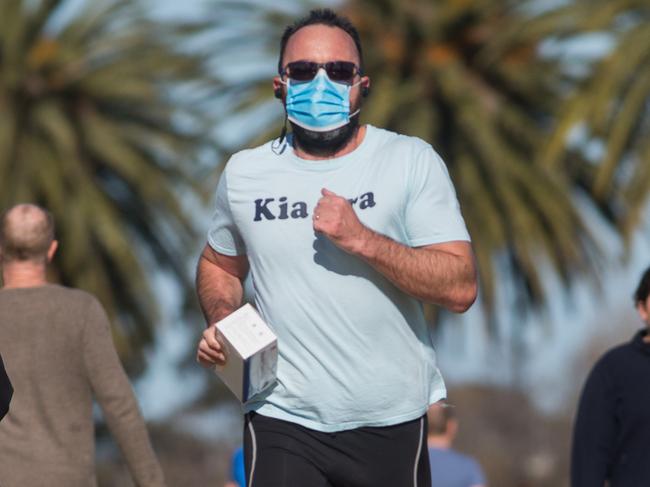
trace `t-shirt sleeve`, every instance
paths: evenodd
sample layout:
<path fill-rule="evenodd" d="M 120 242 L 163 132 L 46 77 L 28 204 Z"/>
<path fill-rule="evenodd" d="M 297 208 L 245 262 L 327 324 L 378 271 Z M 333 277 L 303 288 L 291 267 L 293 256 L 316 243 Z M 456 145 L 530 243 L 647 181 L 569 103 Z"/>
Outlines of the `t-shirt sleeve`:
<path fill-rule="evenodd" d="M 210 227 L 208 233 L 208 244 L 216 251 L 227 256 L 241 255 L 246 253 L 245 245 L 234 220 L 230 206 L 228 194 L 228 187 L 226 169 L 221 174 L 216 193 L 216 205 L 212 217 Z"/>
<path fill-rule="evenodd" d="M 429 145 L 419 153 L 411 166 L 408 182 L 407 199 L 405 209 L 405 228 L 409 245 L 416 247 L 452 241 L 471 241 L 465 225 L 455 191 L 444 162 Z"/>

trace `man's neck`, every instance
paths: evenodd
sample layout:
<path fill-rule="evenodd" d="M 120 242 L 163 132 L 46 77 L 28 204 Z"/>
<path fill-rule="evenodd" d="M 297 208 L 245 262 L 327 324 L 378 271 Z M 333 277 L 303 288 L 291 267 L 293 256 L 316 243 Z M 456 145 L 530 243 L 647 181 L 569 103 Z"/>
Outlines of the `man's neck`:
<path fill-rule="evenodd" d="M 348 142 L 340 149 L 332 155 L 324 156 L 311 154 L 305 151 L 297 145 L 294 147 L 294 151 L 297 156 L 303 159 L 310 160 L 324 160 L 331 159 L 343 156 L 352 152 L 363 142 L 366 132 L 366 125 L 361 125 L 355 132 Z"/>
<path fill-rule="evenodd" d="M 4 284 L 3 288 L 7 289 L 14 288 L 26 288 L 43 286 L 47 284 L 45 265 L 28 262 L 21 262 L 19 263 L 5 263 L 2 270 L 2 275 Z"/>

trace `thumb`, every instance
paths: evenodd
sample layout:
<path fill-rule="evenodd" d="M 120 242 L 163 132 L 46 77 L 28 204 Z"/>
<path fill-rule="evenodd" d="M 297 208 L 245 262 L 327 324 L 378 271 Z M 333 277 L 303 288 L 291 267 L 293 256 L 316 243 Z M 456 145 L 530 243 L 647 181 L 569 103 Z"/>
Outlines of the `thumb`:
<path fill-rule="evenodd" d="M 338 196 L 337 194 L 325 188 L 322 188 L 321 193 L 324 196 Z"/>

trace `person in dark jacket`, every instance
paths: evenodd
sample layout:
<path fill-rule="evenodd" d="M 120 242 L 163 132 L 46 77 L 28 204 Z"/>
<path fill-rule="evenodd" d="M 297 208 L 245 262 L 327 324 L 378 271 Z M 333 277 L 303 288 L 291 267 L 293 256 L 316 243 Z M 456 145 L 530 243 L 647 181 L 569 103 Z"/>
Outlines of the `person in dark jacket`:
<path fill-rule="evenodd" d="M 587 380 L 579 404 L 574 429 L 571 466 L 571 487 L 603 487 L 608 480 L 610 487 L 637 487 L 650 485 L 650 271 L 649 267 L 644 273 L 634 296 L 636 308 L 645 325 L 630 342 L 611 349 L 596 363 Z"/>
<path fill-rule="evenodd" d="M 6 373 L 3 361 L 0 355 L 0 421 L 7 414 L 9 407 L 10 402 L 13 394 L 13 390 L 12 385 Z"/>

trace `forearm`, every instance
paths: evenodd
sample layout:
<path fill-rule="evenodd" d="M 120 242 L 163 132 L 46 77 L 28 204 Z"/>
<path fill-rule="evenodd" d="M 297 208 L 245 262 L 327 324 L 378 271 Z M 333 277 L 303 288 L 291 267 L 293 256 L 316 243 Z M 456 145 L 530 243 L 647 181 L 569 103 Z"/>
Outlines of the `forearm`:
<path fill-rule="evenodd" d="M 360 244 L 354 253 L 369 264 L 404 292 L 425 302 L 437 304 L 455 312 L 465 312 L 476 298 L 476 272 L 472 257 L 465 255 L 457 255 L 447 251 L 430 248 L 414 248 L 404 245 L 367 228 Z"/>
<path fill-rule="evenodd" d="M 111 395 L 104 394 L 100 403 L 102 407 L 107 424 L 122 452 L 136 486 L 141 487 L 162 487 L 166 485 L 163 472 L 151 444 L 145 423 L 140 413 L 138 405 L 126 377 L 119 378 L 113 388 L 115 393 Z"/>
<path fill-rule="evenodd" d="M 401 244 L 373 231 L 361 223 L 350 203 L 344 198 L 323 187 L 322 197 L 317 203 L 312 217 L 314 230 L 321 233 L 341 249 L 366 261 L 396 286 L 408 294 L 426 302 L 438 304 L 454 312 L 464 312 L 475 301 L 477 289 L 474 256 L 469 242 L 461 241 L 452 241 L 415 248 Z"/>
<path fill-rule="evenodd" d="M 83 338 L 83 360 L 94 395 L 102 409 L 107 424 L 122 452 L 132 474 L 136 487 L 160 487 L 165 485 L 162 471 L 153 451 L 142 415 L 128 378 L 122 366 L 112 341 L 108 320 L 99 303 L 93 300 L 87 314 L 87 320 Z"/>
<path fill-rule="evenodd" d="M 220 320 L 234 311 L 241 306 L 243 299 L 243 286 L 241 280 L 209 261 L 206 257 L 202 256 L 199 261 L 197 269 L 196 285 L 199 302 L 208 325 Z"/>

